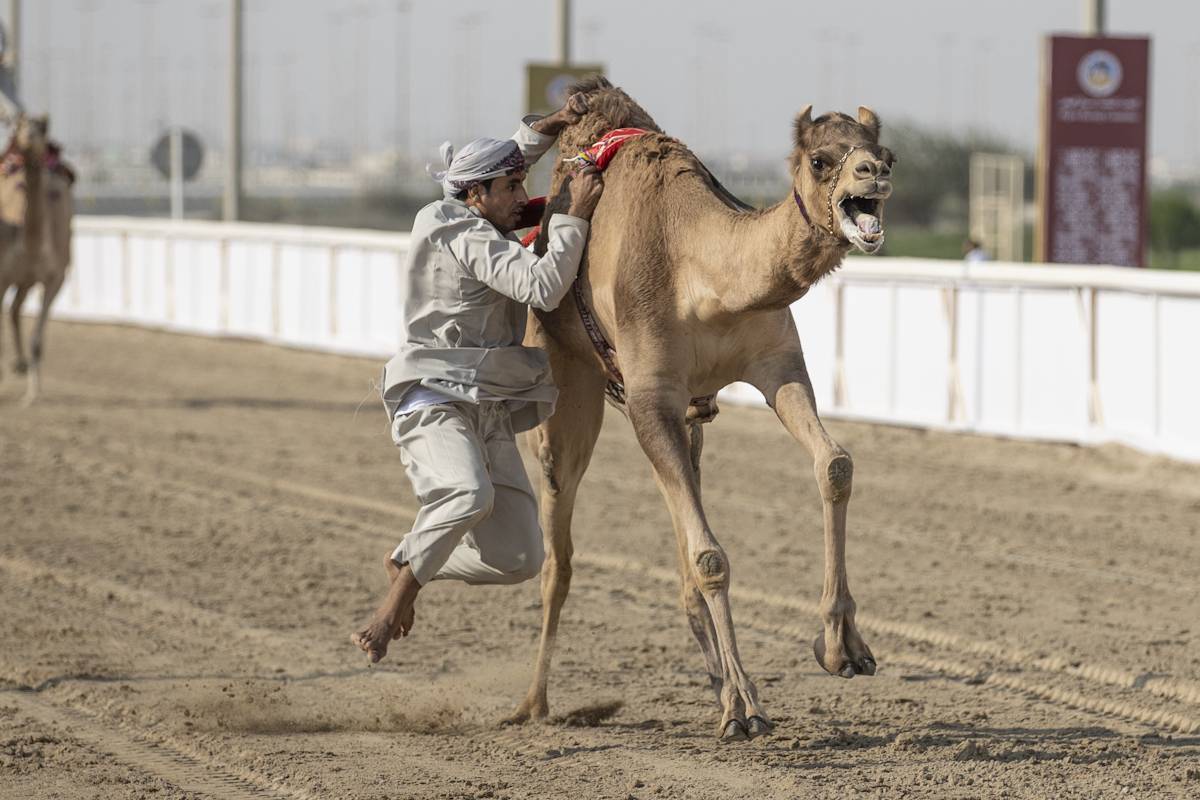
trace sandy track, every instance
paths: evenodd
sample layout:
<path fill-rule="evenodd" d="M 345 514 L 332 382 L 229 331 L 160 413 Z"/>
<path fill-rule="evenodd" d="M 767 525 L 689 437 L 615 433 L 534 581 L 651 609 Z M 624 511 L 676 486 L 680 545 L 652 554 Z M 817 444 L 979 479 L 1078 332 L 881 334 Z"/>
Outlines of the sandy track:
<path fill-rule="evenodd" d="M 6 513 L 0 560 L 0 797 L 647 797 L 999 797 L 1195 796 L 1200 790 L 1200 597 L 1200 469 L 1115 448 L 1092 450 L 849 424 L 830 426 L 857 459 L 848 562 L 864 628 L 882 667 L 877 678 L 841 681 L 822 674 L 809 653 L 821 567 L 820 511 L 810 465 L 768 412 L 727 407 L 708 433 L 704 491 L 711 521 L 730 554 L 742 653 L 779 728 L 776 736 L 735 747 L 718 747 L 712 737 L 717 714 L 675 597 L 670 523 L 626 423 L 610 415 L 576 512 L 577 566 L 550 693 L 555 713 L 623 702 L 603 723 L 501 728 L 496 723 L 524 691 L 539 619 L 537 585 L 495 590 L 438 585 L 421 601 L 416 632 L 381 667 L 368 671 L 344 639 L 382 587 L 381 557 L 407 526 L 414 505 L 369 386 L 377 363 L 117 328 L 58 324 L 52 334 L 46 403 L 26 413 L 13 407 L 21 387 L 11 379 L 0 387 L 0 505 Z"/>

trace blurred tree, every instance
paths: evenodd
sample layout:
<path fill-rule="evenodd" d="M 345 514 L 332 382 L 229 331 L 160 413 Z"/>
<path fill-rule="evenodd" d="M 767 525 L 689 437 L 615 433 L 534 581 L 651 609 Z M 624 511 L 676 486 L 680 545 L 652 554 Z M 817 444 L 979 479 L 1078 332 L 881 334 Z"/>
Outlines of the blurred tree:
<path fill-rule="evenodd" d="M 1179 253 L 1186 249 L 1200 247 L 1200 212 L 1185 192 L 1177 189 L 1154 192 L 1151 197 L 1149 216 L 1150 220 L 1150 237 L 1151 247 L 1174 265 L 1178 260 Z"/>
<path fill-rule="evenodd" d="M 888 202 L 886 215 L 889 222 L 929 227 L 934 225 L 953 226 L 966 231 L 970 153 L 982 151 L 999 153 L 1014 152 L 1013 148 L 996 137 L 978 134 L 958 135 L 946 133 L 914 123 L 884 124 L 883 143 L 897 153 L 898 160 L 894 180 L 897 191 Z M 1026 187 L 1033 183 L 1027 179 Z"/>

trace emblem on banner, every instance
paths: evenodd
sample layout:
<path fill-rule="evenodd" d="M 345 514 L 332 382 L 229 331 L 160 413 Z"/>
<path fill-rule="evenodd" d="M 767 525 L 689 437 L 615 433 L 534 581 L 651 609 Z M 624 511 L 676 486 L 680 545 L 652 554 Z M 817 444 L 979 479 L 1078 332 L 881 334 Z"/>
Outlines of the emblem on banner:
<path fill-rule="evenodd" d="M 1095 50 L 1088 53 L 1080 60 L 1077 70 L 1077 77 L 1080 86 L 1085 93 L 1093 97 L 1109 97 L 1117 91 L 1121 84 L 1123 73 L 1121 62 L 1113 53 L 1105 50 Z"/>

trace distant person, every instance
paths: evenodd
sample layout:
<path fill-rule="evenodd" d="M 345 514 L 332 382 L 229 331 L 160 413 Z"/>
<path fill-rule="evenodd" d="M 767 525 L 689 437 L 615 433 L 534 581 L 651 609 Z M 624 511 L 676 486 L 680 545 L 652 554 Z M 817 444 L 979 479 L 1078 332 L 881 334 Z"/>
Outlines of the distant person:
<path fill-rule="evenodd" d="M 991 261 L 992 259 L 989 253 L 977 242 L 970 238 L 964 240 L 962 248 L 963 260 L 969 263 Z"/>
<path fill-rule="evenodd" d="M 415 218 L 402 282 L 405 290 L 400 351 L 384 368 L 382 397 L 391 422 L 391 434 L 421 507 L 411 530 L 385 560 L 390 589 L 369 623 L 350 637 L 375 663 L 385 656 L 390 641 L 412 630 L 416 595 L 431 580 L 450 579 L 472 584 L 515 584 L 538 576 L 544 555 L 537 503 L 514 439 L 516 433 L 532 428 L 551 414 L 557 396 L 545 351 L 522 346 L 528 306 L 551 311 L 567 295 L 577 273 L 593 211 L 602 193 L 602 179 L 592 166 L 580 170 L 571 181 L 569 211 L 549 218 L 547 253 L 540 258 L 520 244 L 513 232 L 529 200 L 523 185 L 528 169 L 554 144 L 559 131 L 586 111 L 586 97 L 580 93 L 549 117 L 528 117 L 510 140 L 475 139 L 455 154 L 448 141 L 441 148 L 446 170 L 431 174 L 442 183 L 444 198 L 425 206 Z"/>

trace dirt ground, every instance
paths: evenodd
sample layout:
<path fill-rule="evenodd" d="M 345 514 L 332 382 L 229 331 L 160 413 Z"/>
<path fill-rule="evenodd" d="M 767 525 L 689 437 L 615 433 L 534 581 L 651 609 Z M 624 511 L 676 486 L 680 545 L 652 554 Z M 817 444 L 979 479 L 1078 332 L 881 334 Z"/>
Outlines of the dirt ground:
<path fill-rule="evenodd" d="M 9 373 L 0 390 L 0 797 L 7 798 L 883 798 L 1198 797 L 1200 789 L 1200 468 L 1113 447 L 1090 449 L 832 422 L 829 429 L 856 457 L 847 559 L 863 630 L 881 665 L 878 676 L 847 681 L 823 674 L 811 656 L 823 555 L 819 499 L 808 459 L 767 410 L 727 407 L 707 430 L 705 505 L 731 560 L 741 652 L 778 727 L 773 736 L 723 747 L 715 739 L 718 712 L 677 599 L 670 520 L 625 420 L 611 412 L 576 511 L 576 570 L 551 681 L 552 724 L 501 727 L 527 685 L 540 617 L 538 582 L 498 589 L 436 584 L 421 595 L 416 630 L 372 670 L 347 640 L 384 588 L 383 557 L 407 529 L 415 506 L 373 392 L 378 362 L 120 328 L 55 323 L 50 332 L 45 400 L 29 411 L 16 407 L 23 384 Z"/>

